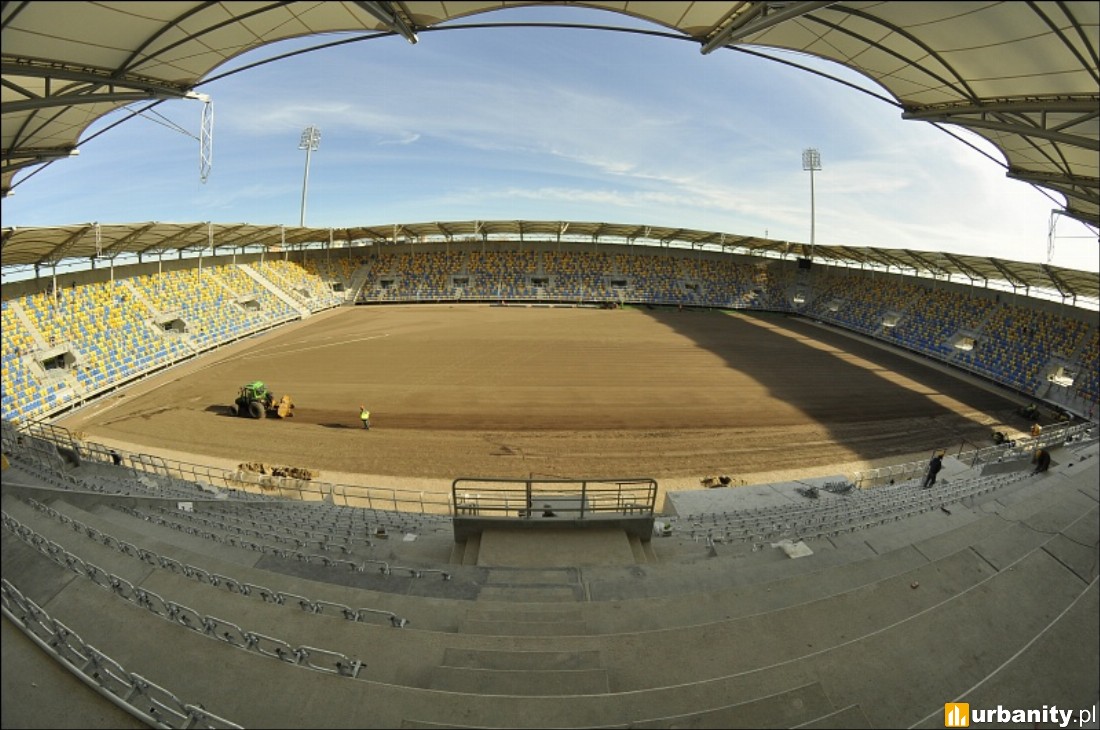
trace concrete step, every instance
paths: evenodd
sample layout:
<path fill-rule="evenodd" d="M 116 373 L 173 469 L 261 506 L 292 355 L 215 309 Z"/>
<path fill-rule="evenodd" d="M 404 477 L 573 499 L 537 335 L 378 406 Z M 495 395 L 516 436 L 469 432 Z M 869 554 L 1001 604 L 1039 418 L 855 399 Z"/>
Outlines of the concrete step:
<path fill-rule="evenodd" d="M 517 606 L 512 608 L 500 607 L 489 607 L 479 604 L 466 610 L 466 619 L 473 621 L 504 621 L 558 623 L 580 622 L 584 620 L 584 612 L 582 608 L 577 606 L 547 607 L 534 608 Z"/>
<path fill-rule="evenodd" d="M 106 506 L 97 507 L 91 512 L 57 499 L 51 506 L 60 513 L 114 538 L 143 546 L 154 553 L 171 558 L 184 565 L 191 565 L 244 582 L 300 593 L 303 581 L 310 584 L 308 597 L 388 610 L 392 609 L 416 582 L 420 587 L 418 593 L 449 592 L 458 597 L 473 598 L 472 589 L 442 580 L 435 573 L 416 580 L 400 570 L 386 576 L 373 568 L 362 573 L 352 572 L 345 566 L 325 566 L 258 552 L 217 542 L 198 535 L 191 535 L 135 517 Z M 12 504 L 13 511 L 28 515 L 37 514 L 30 506 L 10 495 L 5 495 L 5 505 Z M 415 611 L 418 619 L 425 620 L 439 614 L 427 601 L 417 603 L 425 611 Z M 126 572 L 127 556 L 108 552 L 105 558 Z M 62 536 L 72 529 L 45 515 L 44 531 L 55 529 L 50 523 L 62 526 Z M 424 624 L 453 629 L 454 623 L 428 622 Z M 78 541 L 73 550 L 85 550 Z"/>
<path fill-rule="evenodd" d="M 502 528 L 486 529 L 482 532 L 477 564 L 486 567 L 511 567 L 537 570 L 546 566 L 628 566 L 636 563 L 626 532 L 621 528 L 603 528 L 591 527 L 587 529 L 536 529 Z"/>
<path fill-rule="evenodd" d="M 520 670 L 441 666 L 434 668 L 428 689 L 482 695 L 513 695 L 534 696 L 589 695 L 605 694 L 609 692 L 609 683 L 606 669 Z"/>
<path fill-rule="evenodd" d="M 584 635 L 592 632 L 584 617 L 584 612 L 581 608 L 563 605 L 561 609 L 551 608 L 491 608 L 481 605 L 467 610 L 460 624 L 460 632 L 481 635 L 512 636 L 561 636 Z M 530 589 L 519 591 L 526 596 L 532 596 Z"/>
<path fill-rule="evenodd" d="M 836 711 L 817 717 L 802 724 L 790 726 L 794 728 L 799 728 L 827 730 L 860 730 L 873 727 L 858 704 L 847 706 Z"/>
<path fill-rule="evenodd" d="M 699 627 L 707 641 L 678 653 L 656 650 L 652 643 L 625 636 L 607 645 L 635 644 L 628 653 L 635 663 L 655 657 L 675 656 L 675 662 L 647 661 L 648 683 L 662 686 L 615 695 L 579 695 L 549 706 L 533 702 L 554 697 L 450 694 L 440 696 L 374 683 L 366 693 L 364 685 L 286 665 L 269 657 L 253 657 L 273 667 L 240 666 L 247 652 L 160 619 L 81 578 L 57 591 L 64 568 L 44 559 L 27 574 L 83 637 L 112 656 L 127 648 L 129 660 L 155 654 L 142 671 L 157 670 L 150 678 L 160 682 L 166 671 L 189 691 L 201 684 L 207 707 L 247 726 L 307 724 L 325 707 L 324 721 L 383 727 L 398 725 L 409 717 L 467 727 L 554 725 L 595 726 L 669 718 L 704 717 L 727 706 L 714 707 L 714 697 L 725 698 L 731 705 L 756 702 L 821 680 L 829 696 L 865 707 L 885 691 L 895 694 L 900 708 L 880 707 L 873 725 L 896 726 L 899 720 L 941 702 L 954 680 L 931 671 L 932 666 L 955 666 L 971 684 L 995 669 L 1044 627 L 1066 601 L 1066 579 L 1078 585 L 1082 582 L 1041 552 L 992 578 L 979 589 L 956 595 L 948 591 L 932 598 L 940 603 L 877 629 L 860 628 L 866 617 L 842 606 L 816 605 L 801 618 L 821 614 L 818 628 L 848 625 L 857 634 L 833 647 L 824 635 L 819 645 L 807 648 L 800 637 L 788 636 L 791 625 L 783 622 L 750 633 L 773 650 L 763 654 L 769 662 L 738 670 L 735 654 L 751 640 L 741 635 L 723 647 L 714 641 L 729 633 L 725 627 Z M 235 677 L 237 672 L 263 672 L 263 686 L 226 682 L 224 692 L 208 681 L 212 665 Z M 919 595 L 907 586 L 877 586 L 878 601 L 893 596 L 904 603 Z M 702 660 L 717 661 L 715 678 L 692 683 L 695 667 Z M 5 541 L 4 575 L 23 564 Z M 1027 611 L 1006 596 L 1029 596 Z M 871 674 L 846 671 L 855 665 L 875 668 Z M 935 653 L 911 651 L 914 646 L 936 647 Z M 931 579 L 925 579 L 924 590 L 941 590 Z M 157 630 L 139 616 L 150 617 L 165 629 Z M 181 631 L 187 633 L 189 642 L 177 643 Z M 882 613 L 865 602 L 872 614 Z"/>
<path fill-rule="evenodd" d="M 481 539 L 479 535 L 472 535 L 466 540 L 462 558 L 462 565 L 477 565 Z"/>
<path fill-rule="evenodd" d="M 489 569 L 484 578 L 484 584 L 478 593 L 478 601 L 489 601 L 537 603 L 550 603 L 573 602 L 584 600 L 584 590 L 579 581 L 579 572 L 573 568 L 545 569 L 504 568 L 498 567 Z"/>
<path fill-rule="evenodd" d="M 1049 629 L 1051 621 L 1080 599 L 1084 586 L 1080 579 L 1040 548 L 966 591 L 946 594 L 927 609 L 817 655 L 804 656 L 800 661 L 820 677 L 830 697 L 838 706 L 860 705 L 872 727 L 913 726 L 918 718 L 929 718 L 927 727 L 943 722 L 944 697 L 959 697 L 959 693 L 978 686 L 1019 658 L 1020 652 Z M 1026 677 L 1054 673 L 1060 659 L 1049 661 L 1026 662 L 1019 667 Z M 1054 687 L 1038 703 L 1074 705 L 1073 697 L 1062 687 Z M 1100 679 L 1100 666 L 1087 669 L 1083 681 L 1093 694 Z M 1097 646 L 1097 632 L 1094 613 L 1091 627 L 1075 640 Z M 923 583 L 909 592 L 916 595 L 930 586 Z M 1026 682 L 1012 685 L 1019 691 L 1028 686 Z M 845 618 L 834 614 L 834 622 Z M 860 672 L 849 671 L 858 665 Z"/>
<path fill-rule="evenodd" d="M 567 670 L 600 669 L 602 665 L 599 651 L 511 651 L 447 648 L 444 653 L 443 665 L 447 667 L 504 670 Z"/>
<path fill-rule="evenodd" d="M 565 621 L 555 622 L 512 620 L 506 621 L 488 621 L 467 619 L 461 622 L 460 633 L 488 636 L 547 637 L 581 636 L 590 635 L 592 630 L 585 621 Z"/>
<path fill-rule="evenodd" d="M 1096 645 L 1095 596 L 1080 596 L 1095 575 L 1096 505 L 1073 498 L 1045 500 L 1062 492 L 1054 478 L 1043 484 L 1036 500 L 1011 499 L 983 520 L 975 549 L 962 549 L 930 562 L 876 560 L 892 568 L 876 573 L 864 565 L 858 578 L 829 583 L 854 568 L 847 566 L 802 576 L 803 593 L 791 592 L 778 602 L 761 595 L 774 585 L 738 586 L 739 574 L 726 574 L 726 585 L 746 590 L 745 607 L 730 604 L 727 617 L 713 611 L 707 620 L 691 626 L 672 611 L 710 599 L 685 579 L 679 600 L 609 601 L 608 612 L 624 612 L 635 631 L 618 635 L 558 636 L 544 642 L 511 626 L 503 636 L 486 637 L 386 629 L 401 642 L 389 648 L 364 626 L 260 602 L 240 613 L 241 624 L 280 611 L 275 627 L 304 628 L 297 641 L 314 646 L 376 646 L 372 664 L 392 664 L 390 675 L 408 684 L 390 690 L 371 684 L 370 707 L 400 690 L 408 704 L 399 712 L 340 715 L 359 726 L 421 718 L 425 722 L 452 722 L 452 726 L 502 726 L 559 720 L 553 724 L 594 726 L 672 718 L 711 727 L 709 716 L 735 704 L 758 702 L 818 682 L 842 708 L 856 707 L 873 726 L 908 726 L 963 688 L 991 685 L 1015 674 L 999 691 L 1016 697 L 1030 674 L 1052 678 L 1036 702 L 1066 704 L 1064 674 L 1054 670 L 1069 644 L 1088 657 Z M 446 649 L 494 651 L 591 651 L 597 645 L 613 692 L 592 702 L 580 696 L 535 710 L 511 703 L 512 697 L 449 694 L 446 707 L 430 692 L 414 693 L 435 679 L 434 670 L 445 665 Z M 22 576 L 76 621 L 95 630 L 137 631 L 158 654 L 161 637 L 145 624 L 112 626 L 124 611 L 101 607 L 86 617 L 79 612 L 91 606 L 75 600 L 71 614 L 68 596 L 74 589 L 57 571 L 73 576 L 123 607 L 132 605 L 39 555 L 19 556 L 5 540 L 3 573 Z M 485 572 L 485 587 L 529 597 L 537 591 L 587 588 L 575 570 L 495 570 Z M 554 616 L 554 605 L 527 606 L 477 603 L 471 620 L 492 623 L 510 617 L 529 631 L 587 617 L 593 605 L 575 603 Z M 161 574 L 147 578 L 149 586 L 176 586 L 187 594 L 185 603 L 202 610 L 210 587 Z M 350 699 L 364 713 L 368 706 L 337 687 L 304 679 L 316 694 L 311 709 Z M 215 648 L 194 667 L 170 664 L 176 670 L 199 672 L 179 680 L 210 683 L 210 666 L 220 666 L 224 652 Z M 58 543 L 108 549 L 54 520 Z M 281 696 L 272 701 L 282 714 L 272 724 L 283 725 L 303 712 Z M 1096 687 L 1095 673 L 1082 672 L 1081 687 Z M 244 652 L 190 631 L 194 640 Z M 1048 646 L 1045 638 L 1061 631 L 1063 624 L 1073 630 Z M 261 666 L 266 692 L 280 692 Z M 987 530 L 985 519 L 1003 523 L 1002 531 Z M 325 629 L 307 635 L 307 620 Z M 1090 666 L 1074 653 L 1071 666 Z M 723 592 L 715 603 L 728 602 L 734 592 Z M 122 555 L 145 572 L 143 561 Z M 298 676 L 315 673 L 291 666 Z M 263 724 L 248 714 L 247 725 Z M 45 535 L 45 518 L 35 523 Z M 129 646 L 121 632 L 114 640 Z"/>
<path fill-rule="evenodd" d="M 478 592 L 478 600 L 485 601 L 512 602 L 552 602 L 571 603 L 583 599 L 584 595 L 583 586 L 571 586 L 485 586 Z"/>
<path fill-rule="evenodd" d="M 449 563 L 453 565 L 462 565 L 465 551 L 469 540 L 464 540 L 466 541 L 455 542 L 452 548 Z"/>
<path fill-rule="evenodd" d="M 1076 601 L 1059 613 L 1051 615 L 1049 623 L 1017 654 L 962 699 L 975 708 L 1009 707 L 1008 697 L 1013 708 L 1036 708 L 1057 704 L 1061 709 L 1074 709 L 1073 727 L 1079 726 L 1077 711 L 1089 706 L 1088 698 L 1095 698 L 1100 681 L 1100 643 L 1098 639 L 1097 618 L 1100 613 L 1100 584 L 1091 581 Z M 909 726 L 921 728 L 944 727 L 942 709 Z M 1097 522 L 1092 520 L 1094 546 Z M 1063 668 L 1077 668 L 1077 671 L 1057 671 Z M 1075 704 L 1072 698 L 1085 698 Z M 1094 715 L 1091 726 L 1096 727 Z"/>
<path fill-rule="evenodd" d="M 84 530 L 74 531 L 74 524 L 65 524 L 19 500 L 4 496 L 4 510 L 13 518 L 87 563 L 161 596 L 231 621 L 243 613 L 262 609 L 248 604 L 264 604 L 263 593 L 299 596 L 315 602 L 327 602 L 322 615 L 344 620 L 337 607 L 398 612 L 400 597 L 357 588 L 353 586 L 340 586 L 220 561 L 200 555 L 195 555 L 162 543 L 148 542 L 140 549 L 152 551 L 143 559 L 137 554 L 126 554 L 117 549 L 113 540 L 109 546 L 101 538 L 90 539 Z M 101 535 L 121 540 L 128 531 L 117 525 L 106 525 L 96 520 L 96 516 L 57 501 L 54 506 L 65 508 L 61 513 L 88 526 L 105 529 Z M 226 582 L 217 588 L 197 576 L 180 573 L 184 566 L 234 581 L 237 588 Z M 356 625 L 363 627 L 368 624 L 392 628 L 389 617 L 368 611 Z M 292 624 L 296 615 L 307 616 L 293 602 L 282 607 L 296 609 L 273 617 L 276 629 L 284 622 Z M 176 569 L 164 567 L 157 556 L 176 560 Z M 374 582 L 387 581 L 384 577 L 371 575 L 363 576 Z M 245 587 L 251 587 L 252 596 L 239 595 Z M 414 622 L 427 613 L 422 611 L 410 619 Z M 425 599 L 417 603 L 430 603 Z"/>
<path fill-rule="evenodd" d="M 628 535 L 628 541 L 635 563 L 645 563 L 645 555 L 642 549 L 640 538 L 634 535 Z"/>
<path fill-rule="evenodd" d="M 3 686 L 3 728 L 69 728 L 133 730 L 148 728 L 148 725 L 108 701 L 89 687 L 41 648 L 13 622 L 5 619 L 0 624 L 0 633 L 4 654 L 4 670 L 0 676 Z"/>
<path fill-rule="evenodd" d="M 630 727 L 655 729 L 664 728 L 786 728 L 795 726 L 799 723 L 833 711 L 833 707 L 819 682 L 807 685 L 768 696 L 699 712 L 636 722 Z"/>

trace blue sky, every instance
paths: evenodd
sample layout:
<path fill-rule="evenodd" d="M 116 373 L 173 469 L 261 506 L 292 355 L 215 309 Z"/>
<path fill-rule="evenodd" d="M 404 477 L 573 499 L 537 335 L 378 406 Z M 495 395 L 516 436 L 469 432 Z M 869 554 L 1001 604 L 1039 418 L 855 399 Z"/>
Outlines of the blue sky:
<path fill-rule="evenodd" d="M 1025 183 L 1006 179 L 1003 168 L 929 124 L 903 121 L 896 107 L 810 73 L 728 50 L 702 56 L 697 44 L 654 37 L 586 30 L 512 28 L 421 33 L 417 46 L 394 36 L 322 50 L 241 72 L 199 88 L 215 100 L 214 167 L 207 183 L 198 182 L 198 141 L 149 118 L 134 118 L 80 147 L 80 157 L 53 164 L 16 188 L 3 204 L 4 226 L 44 226 L 88 222 L 203 221 L 298 225 L 305 154 L 297 147 L 302 130 L 311 123 L 321 129 L 320 149 L 312 156 L 306 224 L 316 227 L 482 219 L 579 220 L 694 228 L 808 243 L 810 236 L 810 181 L 800 162 L 803 148 L 819 148 L 824 168 L 815 174 L 817 244 L 941 250 L 1035 262 L 1047 262 L 1048 233 L 1055 202 Z M 1098 271 L 1096 236 L 1080 223 L 1059 216 L 1052 264 Z M 475 16 L 470 22 L 546 20 L 653 28 L 616 14 L 540 7 Z M 156 112 L 197 136 L 201 104 L 183 101 L 160 104 Z M 235 60 L 216 73 L 287 50 L 337 39 L 328 36 L 283 43 Z M 851 72 L 803 57 L 796 59 L 874 89 Z M 112 115 L 93 126 L 91 133 L 118 118 Z"/>

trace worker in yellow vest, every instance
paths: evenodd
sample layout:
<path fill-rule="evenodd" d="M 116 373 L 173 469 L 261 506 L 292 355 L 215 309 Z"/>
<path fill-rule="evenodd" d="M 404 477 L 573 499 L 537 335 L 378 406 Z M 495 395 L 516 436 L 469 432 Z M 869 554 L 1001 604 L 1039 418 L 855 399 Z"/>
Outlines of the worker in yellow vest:
<path fill-rule="evenodd" d="M 360 418 L 362 422 L 364 428 L 368 430 L 370 429 L 370 412 L 365 405 L 360 405 Z"/>

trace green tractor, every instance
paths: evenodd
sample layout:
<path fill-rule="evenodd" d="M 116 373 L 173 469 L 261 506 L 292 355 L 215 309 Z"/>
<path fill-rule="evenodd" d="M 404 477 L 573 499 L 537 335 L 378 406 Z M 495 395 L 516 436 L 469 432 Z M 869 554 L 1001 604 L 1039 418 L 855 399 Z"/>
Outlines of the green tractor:
<path fill-rule="evenodd" d="M 228 408 L 230 416 L 246 416 L 256 419 L 264 418 L 268 416 L 283 418 L 293 416 L 294 405 L 290 396 L 286 394 L 278 401 L 262 381 L 255 381 L 240 387 L 237 398 Z"/>

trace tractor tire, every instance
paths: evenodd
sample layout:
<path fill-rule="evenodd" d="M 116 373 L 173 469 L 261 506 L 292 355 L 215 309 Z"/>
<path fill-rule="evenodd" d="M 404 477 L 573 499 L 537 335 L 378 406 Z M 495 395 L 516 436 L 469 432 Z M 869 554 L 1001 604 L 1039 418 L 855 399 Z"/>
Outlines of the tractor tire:
<path fill-rule="evenodd" d="M 258 401 L 252 401 L 249 405 L 249 412 L 252 418 L 257 419 L 265 418 L 266 412 L 262 403 Z"/>
<path fill-rule="evenodd" d="M 237 404 L 234 403 L 228 406 L 228 414 L 233 417 L 236 417 L 240 415 L 240 410 Z"/>

